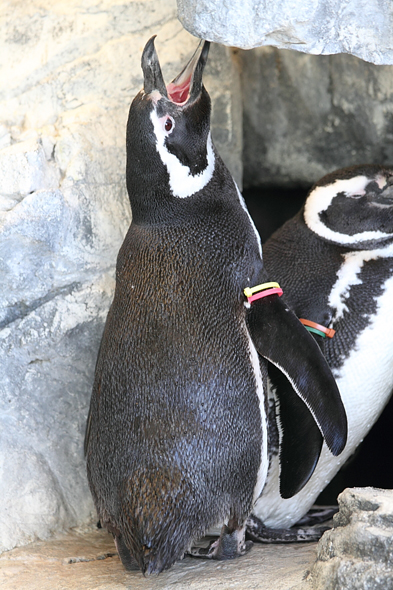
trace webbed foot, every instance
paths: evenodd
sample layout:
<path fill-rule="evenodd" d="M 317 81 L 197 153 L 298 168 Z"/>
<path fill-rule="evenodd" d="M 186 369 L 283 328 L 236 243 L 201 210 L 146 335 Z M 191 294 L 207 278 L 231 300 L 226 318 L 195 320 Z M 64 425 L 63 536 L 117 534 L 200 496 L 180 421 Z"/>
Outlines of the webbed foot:
<path fill-rule="evenodd" d="M 312 526 L 332 519 L 334 515 L 338 512 L 338 505 L 330 506 L 323 506 L 315 505 L 293 526 Z"/>
<path fill-rule="evenodd" d="M 292 527 L 287 529 L 282 528 L 280 529 L 271 528 L 264 525 L 260 519 L 254 515 L 250 515 L 246 523 L 246 538 L 257 542 L 268 543 L 285 543 L 314 542 L 319 540 L 323 533 L 331 528 L 330 526 L 313 526 L 331 519 L 335 512 L 337 512 L 337 507 L 322 507 L 318 508 L 314 507 L 302 519 Z"/>

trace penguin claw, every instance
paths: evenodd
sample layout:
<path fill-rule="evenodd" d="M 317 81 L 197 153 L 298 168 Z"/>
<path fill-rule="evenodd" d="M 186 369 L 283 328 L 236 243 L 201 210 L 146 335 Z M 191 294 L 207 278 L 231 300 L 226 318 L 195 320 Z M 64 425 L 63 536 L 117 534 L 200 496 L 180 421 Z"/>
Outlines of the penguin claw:
<path fill-rule="evenodd" d="M 254 543 L 250 540 L 245 541 L 245 530 L 244 528 L 231 531 L 228 527 L 224 525 L 219 538 L 211 541 L 207 547 L 192 547 L 188 554 L 194 557 L 199 557 L 217 560 L 228 560 L 245 555 L 252 547 Z"/>
<path fill-rule="evenodd" d="M 186 553 L 189 555 L 193 557 L 212 558 L 212 554 L 219 540 L 218 538 L 210 541 L 208 545 L 205 547 L 200 547 L 194 546 Z"/>

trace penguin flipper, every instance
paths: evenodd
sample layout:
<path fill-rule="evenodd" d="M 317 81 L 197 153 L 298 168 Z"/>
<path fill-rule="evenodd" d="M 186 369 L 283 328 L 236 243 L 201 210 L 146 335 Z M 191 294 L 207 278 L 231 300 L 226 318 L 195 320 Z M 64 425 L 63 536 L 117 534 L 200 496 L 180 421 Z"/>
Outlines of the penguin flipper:
<path fill-rule="evenodd" d="M 346 414 L 337 385 L 329 367 L 316 342 L 289 308 L 277 295 L 272 295 L 254 301 L 248 311 L 247 322 L 251 338 L 259 354 L 279 369 L 287 378 L 298 396 L 305 402 L 320 430 L 332 454 L 336 456 L 341 453 L 345 446 L 347 437 L 347 421 Z"/>
<path fill-rule="evenodd" d="M 85 429 L 84 446 L 84 455 L 86 458 L 89 444 L 90 435 L 91 429 L 91 407 L 90 405 Z"/>
<path fill-rule="evenodd" d="M 310 478 L 314 471 L 320 455 L 323 443 L 323 437 L 311 413 L 304 402 L 294 391 L 290 383 L 283 373 L 273 365 L 269 363 L 269 377 L 276 390 L 279 401 L 279 417 L 282 434 L 280 445 L 280 494 L 282 498 L 290 498 L 300 491 Z"/>
<path fill-rule="evenodd" d="M 90 402 L 88 414 L 86 422 L 84 442 L 84 455 L 86 458 L 88 450 L 91 431 L 92 421 L 92 416 L 93 396 L 95 395 L 98 401 L 99 398 L 101 385 L 101 372 L 99 369 L 99 362 L 103 340 L 102 337 L 98 351 L 96 364 L 95 371 L 96 375 L 95 380 L 93 387 L 93 393 Z M 108 319 L 110 313 L 111 309 L 108 314 Z"/>

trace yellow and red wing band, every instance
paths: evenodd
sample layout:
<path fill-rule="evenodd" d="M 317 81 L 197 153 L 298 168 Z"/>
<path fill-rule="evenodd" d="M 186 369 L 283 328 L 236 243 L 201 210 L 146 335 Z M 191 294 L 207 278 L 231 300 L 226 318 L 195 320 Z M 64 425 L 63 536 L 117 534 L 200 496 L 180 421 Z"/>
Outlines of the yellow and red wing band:
<path fill-rule="evenodd" d="M 244 291 L 245 296 L 247 297 L 248 303 L 252 303 L 254 301 L 270 295 L 277 294 L 278 296 L 282 296 L 283 292 L 278 283 L 274 282 L 269 282 L 267 283 L 261 284 L 251 288 L 245 288 Z"/>

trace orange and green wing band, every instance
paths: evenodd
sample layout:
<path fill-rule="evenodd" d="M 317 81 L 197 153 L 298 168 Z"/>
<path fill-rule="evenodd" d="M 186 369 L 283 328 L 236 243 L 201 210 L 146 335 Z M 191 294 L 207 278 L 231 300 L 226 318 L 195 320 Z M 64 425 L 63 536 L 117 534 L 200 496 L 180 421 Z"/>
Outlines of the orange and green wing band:
<path fill-rule="evenodd" d="M 248 302 L 251 303 L 254 301 L 270 295 L 276 294 L 280 297 L 283 293 L 283 292 L 278 283 L 274 282 L 268 282 L 255 286 L 251 288 L 245 288 L 244 293 L 247 298 Z"/>
<path fill-rule="evenodd" d="M 327 328 L 315 322 L 302 318 L 300 318 L 300 322 L 305 326 L 308 331 L 315 333 L 323 337 L 333 338 L 334 334 L 335 334 L 335 330 Z"/>

